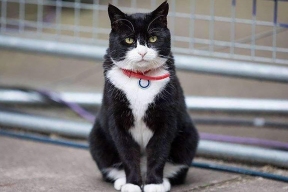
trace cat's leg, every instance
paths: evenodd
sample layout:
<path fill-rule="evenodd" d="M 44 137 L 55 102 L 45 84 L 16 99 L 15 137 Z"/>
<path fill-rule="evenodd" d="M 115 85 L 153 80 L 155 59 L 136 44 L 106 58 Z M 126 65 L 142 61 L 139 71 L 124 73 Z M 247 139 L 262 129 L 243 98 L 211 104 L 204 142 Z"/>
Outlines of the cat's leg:
<path fill-rule="evenodd" d="M 172 185 L 176 184 L 180 184 L 184 182 L 189 168 L 195 154 L 198 142 L 198 134 L 190 119 L 187 114 L 187 122 L 186 120 L 180 128 L 179 126 L 177 133 L 175 133 L 176 136 L 170 144 L 169 141 L 169 135 L 165 135 L 165 132 L 155 133 L 149 142 L 146 148 L 147 156 L 147 174 L 146 183 L 144 187 L 144 192 L 165 192 L 169 191 Z M 168 154 L 168 157 L 165 155 Z"/>
<path fill-rule="evenodd" d="M 198 137 L 199 137 L 196 129 L 190 120 L 190 117 L 187 117 L 187 121 L 178 129 L 180 130 L 171 145 L 170 154 L 168 160 L 169 162 L 166 163 L 164 170 L 164 177 L 168 178 L 170 182 L 172 185 L 176 185 L 184 183 L 189 168 L 195 155 L 198 143 Z"/>
<path fill-rule="evenodd" d="M 121 178 L 115 181 L 114 186 L 119 189 L 118 185 L 119 186 L 121 186 L 121 192 L 142 192 L 141 188 L 142 182 L 140 166 L 140 160 L 141 156 L 140 147 L 134 140 L 131 135 L 127 130 L 124 130 L 119 128 L 115 128 L 111 133 L 114 142 L 125 172 L 126 179 Z"/>
<path fill-rule="evenodd" d="M 115 146 L 114 147 L 112 139 L 108 139 L 107 136 L 101 128 L 100 124 L 97 120 L 92 130 L 89 137 L 90 150 L 91 154 L 102 174 L 104 180 L 108 182 L 114 182 L 114 188 L 117 190 L 121 190 L 121 187 L 126 184 L 126 177 L 123 166 Z"/>
<path fill-rule="evenodd" d="M 171 136 L 166 135 L 167 133 L 159 131 L 155 131 L 153 136 L 150 140 L 146 148 L 147 160 L 147 168 L 146 179 L 145 183 L 144 188 L 143 187 L 144 192 L 165 192 L 170 191 L 171 186 L 169 180 L 165 178 L 163 178 L 163 173 L 166 161 L 168 157 L 171 143 Z"/>

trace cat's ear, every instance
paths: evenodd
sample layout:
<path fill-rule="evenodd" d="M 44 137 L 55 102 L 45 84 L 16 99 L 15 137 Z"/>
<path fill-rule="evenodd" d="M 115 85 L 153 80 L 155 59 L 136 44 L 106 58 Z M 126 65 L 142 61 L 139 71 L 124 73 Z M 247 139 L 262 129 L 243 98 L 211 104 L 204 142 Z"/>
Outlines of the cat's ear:
<path fill-rule="evenodd" d="M 161 5 L 152 12 L 154 15 L 162 15 L 166 17 L 168 15 L 169 9 L 169 5 L 167 1 L 164 1 Z"/>
<path fill-rule="evenodd" d="M 167 1 L 164 2 L 157 8 L 152 12 L 152 14 L 155 18 L 159 17 L 159 21 L 161 21 L 166 27 L 167 25 L 167 17 L 169 10 L 169 5 Z"/>
<path fill-rule="evenodd" d="M 111 4 L 109 4 L 108 8 L 108 12 L 111 23 L 111 25 L 112 29 L 117 28 L 119 27 L 116 27 L 122 23 L 121 19 L 125 18 L 125 13 L 124 13 L 119 9 Z M 119 23 L 118 21 L 119 19 Z"/>

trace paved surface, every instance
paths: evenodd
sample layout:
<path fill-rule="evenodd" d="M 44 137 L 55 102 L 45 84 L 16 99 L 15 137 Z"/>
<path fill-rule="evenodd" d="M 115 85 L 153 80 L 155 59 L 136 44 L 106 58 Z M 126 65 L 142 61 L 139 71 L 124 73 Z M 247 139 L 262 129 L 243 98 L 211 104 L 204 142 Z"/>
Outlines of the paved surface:
<path fill-rule="evenodd" d="M 3 137 L 0 137 L 0 192 L 38 192 L 42 191 L 49 192 L 80 192 L 85 191 L 90 192 L 107 192 L 114 191 L 112 184 L 108 183 L 102 181 L 101 176 L 94 163 L 88 151 L 81 149 L 77 149 L 59 146 Z M 191 191 L 228 191 L 233 192 L 243 191 L 266 192 L 271 191 L 283 192 L 288 190 L 287 184 L 280 182 L 272 181 L 259 178 L 250 177 L 195 168 L 191 168 L 188 174 L 187 180 L 185 185 L 174 187 L 170 192 Z"/>

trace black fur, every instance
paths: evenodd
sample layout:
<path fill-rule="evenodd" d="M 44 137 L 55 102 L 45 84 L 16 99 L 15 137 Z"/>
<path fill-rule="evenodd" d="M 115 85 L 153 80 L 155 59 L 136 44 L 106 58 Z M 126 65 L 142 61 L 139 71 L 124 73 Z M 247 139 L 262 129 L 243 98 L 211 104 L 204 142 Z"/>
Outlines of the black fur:
<path fill-rule="evenodd" d="M 198 141 L 198 134 L 187 112 L 182 89 L 176 75 L 173 56 L 172 55 L 170 45 L 170 33 L 167 25 L 168 3 L 164 2 L 153 12 L 146 14 L 136 13 L 138 14 L 127 15 L 123 13 L 116 7 L 109 5 L 108 11 L 111 22 L 111 28 L 109 48 L 105 57 L 104 68 L 105 84 L 102 105 L 89 138 L 91 154 L 97 165 L 100 170 L 113 167 L 125 170 L 127 183 L 130 183 L 141 186 L 143 184 L 158 184 L 163 182 L 163 169 L 166 162 L 190 166 L 195 153 Z M 132 45 L 127 45 L 123 41 L 126 37 L 137 38 L 141 40 L 141 44 L 145 43 L 149 46 L 156 48 L 161 56 L 168 59 L 165 64 L 170 74 L 170 80 L 165 87 L 156 97 L 153 103 L 149 105 L 145 115 L 144 121 L 149 129 L 153 131 L 153 135 L 146 147 L 147 163 L 147 175 L 145 180 L 141 180 L 140 165 L 141 152 L 140 147 L 134 140 L 128 131 L 134 124 L 134 119 L 132 111 L 129 107 L 129 102 L 124 93 L 113 85 L 106 77 L 107 73 L 114 65 L 111 58 L 116 61 L 121 61 L 124 57 L 126 52 L 136 46 L 135 43 Z M 169 178 L 171 184 L 180 184 L 184 182 L 188 169 L 183 169 L 172 178 Z M 148 43 L 148 37 L 156 34 L 159 40 L 153 45 Z M 105 180 L 110 181 L 105 172 L 102 172 Z M 152 31 L 147 30 L 149 24 Z"/>

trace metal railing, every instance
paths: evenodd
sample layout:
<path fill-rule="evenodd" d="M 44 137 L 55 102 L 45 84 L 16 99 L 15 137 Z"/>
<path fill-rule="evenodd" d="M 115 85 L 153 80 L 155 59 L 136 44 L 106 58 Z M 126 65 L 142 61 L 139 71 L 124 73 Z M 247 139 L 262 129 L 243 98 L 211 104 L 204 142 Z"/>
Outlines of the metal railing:
<path fill-rule="evenodd" d="M 288 65 L 288 43 L 287 39 L 288 31 L 288 13 L 287 15 L 288 2 L 277 0 L 274 1 L 256 0 L 247 1 L 225 0 L 218 1 L 214 0 L 169 0 L 170 7 L 169 20 L 169 25 L 172 35 L 172 45 L 174 53 L 179 54 L 193 55 L 215 57 L 233 60 L 239 60 L 253 62 Z M 11 36 L 24 38 L 41 39 L 52 41 L 57 41 L 95 45 L 100 46 L 107 46 L 107 40 L 110 29 L 110 25 L 107 13 L 107 2 L 96 0 L 76 0 L 72 1 L 56 0 L 0 0 L 1 12 L 0 27 L 0 36 Z M 116 5 L 122 10 L 129 13 L 136 12 L 148 12 L 156 8 L 161 1 L 152 0 L 148 1 L 126 0 L 112 0 L 111 3 Z"/>

